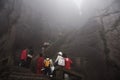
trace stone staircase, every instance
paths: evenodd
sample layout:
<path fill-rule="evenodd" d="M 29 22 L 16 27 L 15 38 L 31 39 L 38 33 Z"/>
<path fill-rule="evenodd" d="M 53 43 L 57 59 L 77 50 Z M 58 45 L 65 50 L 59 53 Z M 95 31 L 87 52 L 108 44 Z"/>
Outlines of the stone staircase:
<path fill-rule="evenodd" d="M 33 73 L 28 69 L 20 67 L 11 67 L 10 69 L 10 73 L 8 77 L 8 80 L 50 80 L 49 77 L 42 75 L 41 76 L 37 74 Z"/>
<path fill-rule="evenodd" d="M 1 60 L 0 61 L 0 80 L 64 80 L 65 78 L 64 77 L 64 73 L 66 73 L 70 75 L 72 77 L 71 80 L 84 80 L 84 76 L 76 72 L 70 70 L 66 70 L 66 69 L 60 67 L 56 67 L 55 72 L 54 70 L 54 74 L 52 78 L 50 78 L 47 76 L 43 75 L 39 75 L 34 73 L 29 69 L 17 66 L 11 66 L 7 64 L 9 60 L 7 59 L 9 58 L 5 58 Z"/>

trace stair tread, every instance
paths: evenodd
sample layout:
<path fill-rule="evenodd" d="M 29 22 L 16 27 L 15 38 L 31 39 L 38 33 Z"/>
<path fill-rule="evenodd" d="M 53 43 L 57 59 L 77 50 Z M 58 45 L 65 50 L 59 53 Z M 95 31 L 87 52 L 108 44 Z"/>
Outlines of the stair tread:
<path fill-rule="evenodd" d="M 26 73 L 16 72 L 12 72 L 11 75 L 16 75 L 29 76 L 41 76 L 38 74 L 30 73 Z"/>
<path fill-rule="evenodd" d="M 49 80 L 49 78 L 48 77 L 44 77 L 43 75 L 43 77 L 41 76 L 37 77 L 39 76 L 28 76 L 16 75 L 10 75 L 9 78 L 10 78 L 14 79 L 12 78 L 17 79 L 25 79 L 29 80 L 27 79 L 38 80 Z"/>

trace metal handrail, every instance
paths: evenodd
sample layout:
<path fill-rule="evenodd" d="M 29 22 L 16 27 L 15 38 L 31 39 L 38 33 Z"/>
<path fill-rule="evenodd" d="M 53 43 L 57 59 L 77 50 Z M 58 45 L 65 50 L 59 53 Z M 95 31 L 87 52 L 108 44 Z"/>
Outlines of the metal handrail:
<path fill-rule="evenodd" d="M 63 69 L 64 72 L 70 75 L 80 78 L 84 77 L 83 76 L 76 72 L 75 71 Z"/>
<path fill-rule="evenodd" d="M 80 80 L 83 80 L 83 75 L 80 74 L 76 72 L 71 70 L 66 70 L 65 68 L 57 67 L 59 68 L 55 69 L 55 73 L 54 74 L 56 75 L 57 74 L 56 71 L 58 71 L 62 74 L 60 75 L 64 75 L 64 73 L 68 73 L 67 74 L 77 78 Z M 63 80 L 65 78 L 63 77 L 57 75 L 57 76 L 54 76 L 55 80 L 60 78 L 60 80 Z"/>

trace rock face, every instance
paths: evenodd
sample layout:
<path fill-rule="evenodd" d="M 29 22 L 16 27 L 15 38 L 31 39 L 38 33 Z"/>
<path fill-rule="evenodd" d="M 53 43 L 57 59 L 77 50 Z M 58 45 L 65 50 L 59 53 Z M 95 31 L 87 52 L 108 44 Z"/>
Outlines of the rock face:
<path fill-rule="evenodd" d="M 7 56 L 11 56 L 13 54 L 11 54 L 13 49 L 13 45 L 15 40 L 15 26 L 18 20 L 20 15 L 19 14 L 21 3 L 21 1 L 15 0 L 1 0 L 0 3 L 1 4 L 0 7 L 0 27 L 1 25 L 0 30 L 0 46 L 1 44 L 0 49 L 0 57 L 3 58 Z M 17 8 L 16 6 L 17 4 Z"/>
<path fill-rule="evenodd" d="M 93 20 L 93 19 L 88 22 L 87 23 L 85 26 L 76 31 L 72 32 L 67 35 L 63 37 L 50 48 L 48 48 L 48 50 L 46 53 L 47 55 L 52 54 L 50 55 L 55 55 L 58 51 L 62 51 L 64 53 L 68 54 L 69 57 L 72 58 L 73 62 L 73 66 L 72 67 L 73 69 L 82 73 L 85 75 L 86 80 L 106 80 L 118 80 L 120 79 L 119 75 L 120 71 L 120 67 L 119 60 L 120 62 L 119 55 L 119 49 L 120 47 L 118 46 L 119 44 L 119 37 L 118 39 L 119 32 L 116 31 L 117 30 L 119 31 L 120 25 L 119 27 L 118 25 L 116 30 L 111 30 L 111 27 L 109 27 L 106 21 L 104 16 L 104 23 L 107 24 L 107 25 L 104 26 L 104 32 L 103 30 L 100 22 L 96 19 Z M 116 25 L 116 20 L 118 20 L 118 18 L 116 18 L 115 21 L 112 21 L 111 25 L 110 26 L 114 25 L 115 22 Z M 107 16 L 108 17 L 110 18 L 111 17 L 111 19 L 107 20 L 108 21 L 116 17 Z M 110 30 L 110 32 L 106 33 L 109 28 Z M 113 27 L 114 28 L 116 26 L 113 26 Z"/>
<path fill-rule="evenodd" d="M 80 72 L 82 72 L 85 76 L 86 74 L 86 80 L 119 80 L 120 78 L 120 56 L 119 52 L 120 48 L 119 44 L 120 38 L 119 39 L 120 33 L 120 14 L 119 5 L 120 3 L 114 3 L 107 9 L 108 11 L 98 17 L 93 18 L 89 20 L 88 21 L 83 27 L 78 30 L 71 32 L 64 36 L 60 39 L 50 48 L 47 49 L 49 50 L 45 53 L 48 53 L 54 55 L 58 52 L 56 51 L 63 51 L 63 53 L 67 53 L 69 56 L 69 57 L 73 58 L 73 68 Z"/>

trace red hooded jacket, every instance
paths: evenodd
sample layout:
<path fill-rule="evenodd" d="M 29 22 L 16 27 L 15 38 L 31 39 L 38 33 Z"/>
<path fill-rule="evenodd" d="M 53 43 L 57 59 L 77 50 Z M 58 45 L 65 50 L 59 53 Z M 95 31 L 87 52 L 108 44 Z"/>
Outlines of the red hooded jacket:
<path fill-rule="evenodd" d="M 23 49 L 25 50 L 22 50 L 20 59 L 22 60 L 26 60 L 27 56 L 27 49 Z"/>
<path fill-rule="evenodd" d="M 65 58 L 65 69 L 69 69 L 67 70 L 71 69 L 72 60 L 69 58 Z"/>
<path fill-rule="evenodd" d="M 42 74 L 42 71 L 41 70 L 44 66 L 44 58 L 43 57 L 39 57 L 37 60 L 37 74 Z"/>

